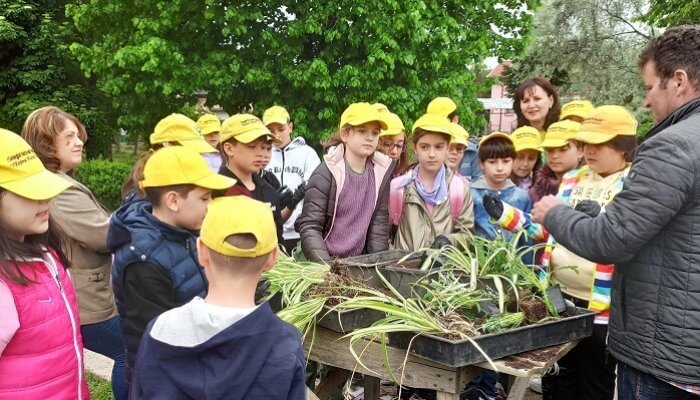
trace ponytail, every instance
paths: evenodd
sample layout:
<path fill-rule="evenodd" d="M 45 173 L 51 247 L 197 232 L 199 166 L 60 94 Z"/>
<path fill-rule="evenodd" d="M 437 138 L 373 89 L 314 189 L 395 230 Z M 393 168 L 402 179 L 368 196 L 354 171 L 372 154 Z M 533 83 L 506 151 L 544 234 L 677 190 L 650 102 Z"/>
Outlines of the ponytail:
<path fill-rule="evenodd" d="M 131 191 L 135 189 L 139 190 L 139 182 L 144 179 L 143 172 L 147 161 L 151 156 L 155 152 L 156 148 L 151 148 L 139 158 L 135 164 L 133 169 L 124 181 L 122 185 L 121 194 L 122 199 L 126 198 L 126 197 Z"/>

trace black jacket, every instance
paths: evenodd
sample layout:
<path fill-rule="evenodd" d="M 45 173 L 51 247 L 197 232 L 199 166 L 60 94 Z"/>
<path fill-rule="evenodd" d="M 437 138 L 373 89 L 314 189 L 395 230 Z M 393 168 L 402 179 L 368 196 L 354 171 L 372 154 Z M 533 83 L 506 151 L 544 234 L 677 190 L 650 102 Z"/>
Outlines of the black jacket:
<path fill-rule="evenodd" d="M 673 113 L 649 132 L 646 140 L 640 147 L 623 189 L 596 219 L 564 206 L 557 206 L 548 213 L 544 226 L 562 245 L 586 259 L 605 264 L 615 263 L 616 269 L 613 277 L 609 329 L 609 349 L 617 359 L 635 368 L 664 380 L 700 385 L 700 98 L 689 102 Z"/>

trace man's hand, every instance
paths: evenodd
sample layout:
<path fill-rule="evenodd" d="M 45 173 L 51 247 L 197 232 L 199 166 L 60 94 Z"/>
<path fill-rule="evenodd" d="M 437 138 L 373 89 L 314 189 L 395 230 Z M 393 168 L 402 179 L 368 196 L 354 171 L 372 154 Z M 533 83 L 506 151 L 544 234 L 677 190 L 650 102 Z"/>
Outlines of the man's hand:
<path fill-rule="evenodd" d="M 553 208 L 559 205 L 564 205 L 563 201 L 556 197 L 551 195 L 543 197 L 539 202 L 537 202 L 534 206 L 531 212 L 531 216 L 533 221 L 538 223 L 543 224 L 546 216 L 549 211 Z"/>
<path fill-rule="evenodd" d="M 599 215 L 601 211 L 601 207 L 599 203 L 593 200 L 584 200 L 579 202 L 574 209 L 584 213 L 591 217 L 595 218 Z"/>

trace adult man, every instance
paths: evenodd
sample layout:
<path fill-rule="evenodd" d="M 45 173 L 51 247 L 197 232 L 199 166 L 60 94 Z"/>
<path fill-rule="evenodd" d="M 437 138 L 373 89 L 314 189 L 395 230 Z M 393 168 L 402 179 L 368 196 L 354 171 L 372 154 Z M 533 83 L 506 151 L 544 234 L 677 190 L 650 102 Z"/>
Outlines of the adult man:
<path fill-rule="evenodd" d="M 532 213 L 534 221 L 542 222 L 559 243 L 583 257 L 597 262 L 615 265 L 612 287 L 612 300 L 608 342 L 610 351 L 618 360 L 618 391 L 620 400 L 698 399 L 700 391 L 700 253 L 697 249 L 700 237 L 700 25 L 671 28 L 650 42 L 640 56 L 639 64 L 647 94 L 643 105 L 651 110 L 655 124 L 640 147 L 624 188 L 596 219 L 562 205 L 550 195 L 535 206 Z"/>

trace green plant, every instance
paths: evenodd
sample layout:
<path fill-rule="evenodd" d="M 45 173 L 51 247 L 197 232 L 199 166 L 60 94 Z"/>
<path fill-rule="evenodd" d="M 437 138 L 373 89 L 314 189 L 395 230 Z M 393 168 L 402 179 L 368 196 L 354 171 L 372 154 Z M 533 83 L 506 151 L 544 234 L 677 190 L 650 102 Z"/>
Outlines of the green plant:
<path fill-rule="evenodd" d="M 92 400 L 113 400 L 114 398 L 112 391 L 111 383 L 107 380 L 101 378 L 89 372 L 86 372 L 86 379 L 90 392 L 90 396 Z"/>
<path fill-rule="evenodd" d="M 99 159 L 83 161 L 78 167 L 74 174 L 76 179 L 88 187 L 103 205 L 109 210 L 113 210 L 117 208 L 121 201 L 121 189 L 123 181 L 129 174 L 133 166 L 129 163 L 110 161 Z"/>

